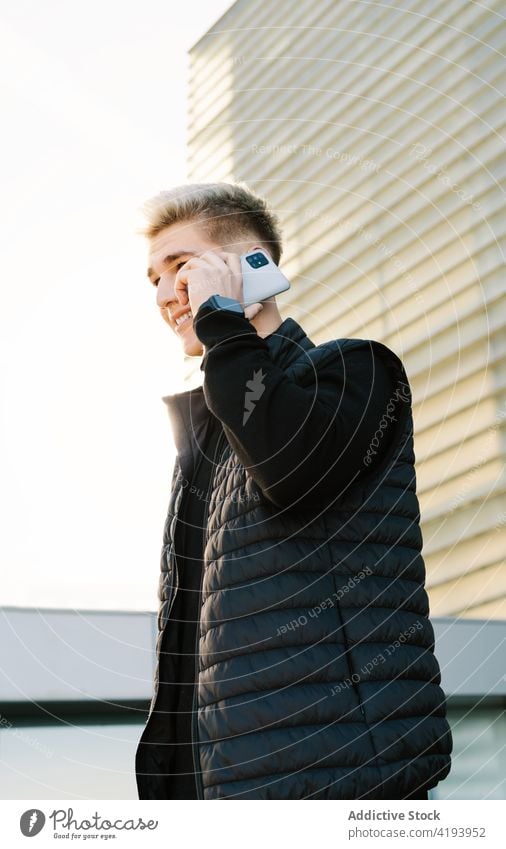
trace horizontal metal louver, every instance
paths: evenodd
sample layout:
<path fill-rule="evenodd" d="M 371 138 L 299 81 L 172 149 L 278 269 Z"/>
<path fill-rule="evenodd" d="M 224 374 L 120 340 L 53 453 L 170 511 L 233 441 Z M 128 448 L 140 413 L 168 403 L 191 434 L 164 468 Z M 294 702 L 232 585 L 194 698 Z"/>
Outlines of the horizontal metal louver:
<path fill-rule="evenodd" d="M 506 287 L 504 270 L 505 66 L 506 25 L 502 3 L 404 1 L 402 8 L 373 2 L 318 2 L 282 0 L 239 0 L 190 50 L 188 137 L 188 181 L 244 180 L 267 198 L 282 220 L 284 238 L 283 269 L 293 284 L 290 292 L 277 298 L 281 313 L 297 319 L 316 344 L 332 337 L 374 338 L 386 343 L 402 357 L 413 389 L 418 488 L 431 614 L 506 619 L 506 500 L 505 496 L 506 346 Z M 187 378 L 194 378 L 199 364 L 186 358 Z"/>

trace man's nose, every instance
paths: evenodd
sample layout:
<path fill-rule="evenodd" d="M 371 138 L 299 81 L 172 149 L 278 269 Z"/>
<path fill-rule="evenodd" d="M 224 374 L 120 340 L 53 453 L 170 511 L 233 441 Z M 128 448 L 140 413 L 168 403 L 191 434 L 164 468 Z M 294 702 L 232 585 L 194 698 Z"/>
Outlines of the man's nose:
<path fill-rule="evenodd" d="M 162 274 L 159 279 L 157 290 L 157 304 L 160 309 L 167 309 L 169 305 L 177 300 L 174 290 L 174 282 L 170 280 L 170 276 Z"/>

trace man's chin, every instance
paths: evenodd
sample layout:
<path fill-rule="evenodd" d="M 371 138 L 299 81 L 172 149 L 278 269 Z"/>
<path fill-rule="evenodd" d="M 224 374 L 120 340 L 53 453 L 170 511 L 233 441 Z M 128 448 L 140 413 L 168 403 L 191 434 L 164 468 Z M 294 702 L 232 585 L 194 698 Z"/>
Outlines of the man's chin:
<path fill-rule="evenodd" d="M 204 349 L 202 344 L 198 338 L 192 333 L 188 332 L 180 339 L 185 356 L 202 356 L 204 353 Z"/>

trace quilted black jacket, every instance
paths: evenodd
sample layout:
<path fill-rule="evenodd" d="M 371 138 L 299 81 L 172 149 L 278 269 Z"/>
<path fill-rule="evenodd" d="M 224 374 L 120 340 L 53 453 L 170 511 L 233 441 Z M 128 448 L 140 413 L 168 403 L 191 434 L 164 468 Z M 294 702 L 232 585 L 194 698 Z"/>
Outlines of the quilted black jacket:
<path fill-rule="evenodd" d="M 254 411 L 249 435 L 238 423 L 239 409 L 228 422 L 212 366 L 207 368 L 204 386 L 207 406 L 223 423 L 224 433 L 219 443 L 207 514 L 198 652 L 199 668 L 194 727 L 195 752 L 201 775 L 198 791 L 201 799 L 241 798 L 260 799 L 388 799 L 431 788 L 449 773 L 452 743 L 429 615 L 416 488 L 410 387 L 402 363 L 389 348 L 373 340 L 339 339 L 315 346 L 293 318 L 282 324 L 283 333 L 264 342 L 282 389 L 287 381 L 314 395 L 316 385 L 340 365 L 342 352 L 350 348 L 376 351 L 390 371 L 395 392 L 384 416 L 396 434 L 382 462 L 369 471 L 367 453 L 356 477 L 342 486 L 330 476 L 326 486 L 308 495 L 312 482 L 294 475 L 287 485 L 254 463 Z M 157 650 L 158 659 L 177 583 L 173 545 L 175 525 L 183 491 L 188 454 L 183 449 L 176 459 L 161 556 Z M 143 799 L 143 776 L 149 773 L 150 719 L 157 704 L 158 668 L 153 699 L 136 758 L 138 788 Z M 371 438 L 370 453 L 382 436 L 381 423 Z"/>

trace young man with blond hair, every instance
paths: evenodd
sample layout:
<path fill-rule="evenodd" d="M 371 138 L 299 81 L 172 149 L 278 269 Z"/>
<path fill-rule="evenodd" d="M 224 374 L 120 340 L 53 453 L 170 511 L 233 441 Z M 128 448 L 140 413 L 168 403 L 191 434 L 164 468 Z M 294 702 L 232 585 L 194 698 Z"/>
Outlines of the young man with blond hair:
<path fill-rule="evenodd" d="M 137 787 L 140 799 L 427 799 L 427 791 L 449 774 L 452 743 L 429 615 L 417 497 L 410 386 L 401 360 L 388 348 L 375 340 L 340 338 L 315 346 L 296 319 L 280 316 L 275 297 L 243 308 L 240 254 L 261 247 L 279 265 L 282 249 L 279 220 L 265 200 L 243 183 L 206 183 L 181 186 L 159 194 L 146 205 L 150 282 L 156 289 L 156 305 L 188 356 L 201 357 L 203 386 L 165 397 L 177 451 L 162 545 L 155 683 L 148 719 L 136 752 Z"/>

